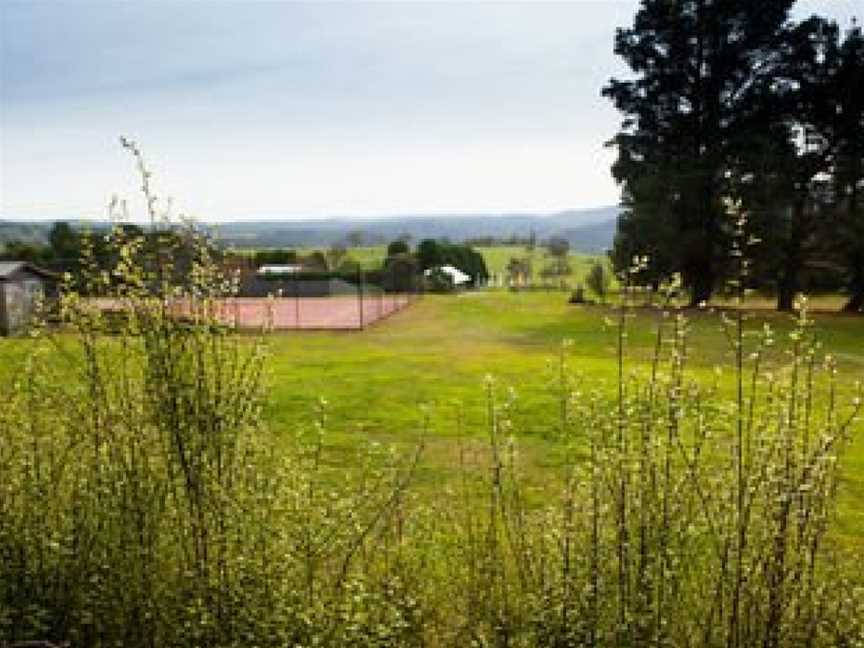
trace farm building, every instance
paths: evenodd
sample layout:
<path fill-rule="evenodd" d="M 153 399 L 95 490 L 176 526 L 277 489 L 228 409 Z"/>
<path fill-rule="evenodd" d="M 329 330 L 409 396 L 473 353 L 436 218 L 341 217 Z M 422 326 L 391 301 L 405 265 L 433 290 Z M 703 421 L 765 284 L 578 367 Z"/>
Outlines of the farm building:
<path fill-rule="evenodd" d="M 48 293 L 53 286 L 56 278 L 54 274 L 26 262 L 14 261 L 0 261 L 0 335 L 8 335 L 21 331 L 26 327 L 33 315 L 34 308 L 38 299 Z"/>

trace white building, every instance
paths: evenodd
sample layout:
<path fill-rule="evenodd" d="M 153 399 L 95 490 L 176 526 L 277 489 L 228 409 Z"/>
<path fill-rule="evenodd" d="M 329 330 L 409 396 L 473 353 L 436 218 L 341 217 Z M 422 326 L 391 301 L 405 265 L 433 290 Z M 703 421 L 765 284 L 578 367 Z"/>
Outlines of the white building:
<path fill-rule="evenodd" d="M 451 265 L 445 265 L 432 268 L 430 268 L 425 271 L 424 275 L 428 277 L 435 272 L 442 272 L 450 278 L 454 286 L 464 286 L 472 281 L 471 277 L 457 268 Z"/>
<path fill-rule="evenodd" d="M 304 266 L 300 264 L 279 264 L 277 265 L 264 265 L 258 268 L 257 274 L 262 275 L 271 275 L 296 274 L 301 272 L 304 270 Z"/>

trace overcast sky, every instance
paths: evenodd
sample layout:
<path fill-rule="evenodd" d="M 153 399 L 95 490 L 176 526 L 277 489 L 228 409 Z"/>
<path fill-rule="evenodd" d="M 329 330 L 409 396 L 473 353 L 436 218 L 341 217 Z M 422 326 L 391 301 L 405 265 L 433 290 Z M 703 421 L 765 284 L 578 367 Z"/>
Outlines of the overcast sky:
<path fill-rule="evenodd" d="M 626 73 L 611 51 L 614 28 L 631 23 L 637 0 L 580 0 L 563 3 L 422 3 L 154 2 L 0 2 L 0 218 L 100 217 L 113 194 L 132 199 L 137 187 L 133 164 L 117 143 L 121 134 L 136 140 L 147 156 L 159 195 L 172 197 L 176 210 L 204 220 L 457 212 L 547 211 L 615 204 L 619 194 L 608 172 L 614 153 L 603 146 L 616 130 L 620 118 L 599 90 L 609 77 Z M 857 0 L 800 1 L 796 14 L 827 13 L 847 25 Z"/>

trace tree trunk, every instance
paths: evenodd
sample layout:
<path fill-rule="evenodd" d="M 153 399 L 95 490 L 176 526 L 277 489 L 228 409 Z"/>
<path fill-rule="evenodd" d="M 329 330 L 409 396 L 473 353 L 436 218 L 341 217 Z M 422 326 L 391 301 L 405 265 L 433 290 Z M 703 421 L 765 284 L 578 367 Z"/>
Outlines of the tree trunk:
<path fill-rule="evenodd" d="M 795 296 L 798 291 L 797 282 L 796 278 L 787 276 L 784 270 L 784 275 L 779 282 L 778 289 L 777 310 L 783 312 L 789 312 L 793 310 Z"/>
<path fill-rule="evenodd" d="M 695 274 L 690 304 L 690 307 L 697 307 L 710 301 L 713 291 L 713 277 L 710 267 L 703 267 Z"/>
<path fill-rule="evenodd" d="M 864 247 L 857 245 L 851 255 L 850 264 L 852 274 L 849 285 L 850 293 L 850 299 L 843 308 L 843 312 L 855 313 L 864 312 Z M 859 209 L 858 183 L 853 181 L 851 188 L 851 194 L 849 198 L 848 217 L 854 234 L 859 241 L 862 233 L 862 215 Z M 859 171 L 858 178 L 862 175 Z"/>
<path fill-rule="evenodd" d="M 700 195 L 705 196 L 695 209 L 701 242 L 697 245 L 701 253 L 694 255 L 688 261 L 690 272 L 692 289 L 690 307 L 696 307 L 711 300 L 715 285 L 715 252 L 718 242 L 717 224 L 710 197 L 713 191 L 710 178 L 702 177 L 700 183 Z"/>
<path fill-rule="evenodd" d="M 854 260 L 853 275 L 850 282 L 850 298 L 843 308 L 843 312 L 852 313 L 864 312 L 864 252 Z"/>
<path fill-rule="evenodd" d="M 793 207 L 792 221 L 790 225 L 788 242 L 785 246 L 783 265 L 778 283 L 778 291 L 777 310 L 788 312 L 793 310 L 795 296 L 799 290 L 799 272 L 803 262 L 803 243 L 802 239 L 803 233 L 806 229 L 805 218 L 805 204 L 799 200 Z"/>
<path fill-rule="evenodd" d="M 843 312 L 854 313 L 859 313 L 864 312 L 864 289 L 862 289 L 850 296 L 850 300 L 843 307 Z"/>

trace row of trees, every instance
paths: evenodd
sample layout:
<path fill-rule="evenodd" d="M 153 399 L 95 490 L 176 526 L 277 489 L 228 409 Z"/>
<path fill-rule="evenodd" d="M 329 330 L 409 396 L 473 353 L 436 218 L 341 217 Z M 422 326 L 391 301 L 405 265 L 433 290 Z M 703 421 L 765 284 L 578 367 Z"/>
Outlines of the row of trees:
<path fill-rule="evenodd" d="M 457 244 L 444 240 L 426 239 L 421 241 L 415 251 L 411 246 L 409 240 L 400 236 L 387 246 L 386 256 L 378 269 L 368 269 L 367 278 L 382 281 L 388 290 L 406 291 L 414 289 L 417 276 L 429 269 L 444 265 L 452 265 L 471 277 L 473 284 L 484 283 L 489 275 L 483 256 L 469 245 Z M 290 249 L 257 250 L 252 257 L 253 266 L 293 264 L 301 265 L 306 272 L 355 273 L 360 271 L 360 264 L 353 258 L 345 247 L 337 244 L 325 250 L 316 250 L 306 254 Z"/>
<path fill-rule="evenodd" d="M 37 264 L 58 274 L 68 272 L 77 277 L 83 274 L 85 265 L 89 265 L 89 270 L 98 269 L 106 270 L 117 263 L 117 248 L 111 239 L 139 240 L 144 248 L 164 265 L 170 257 L 173 272 L 181 278 L 188 274 L 194 260 L 188 242 L 192 233 L 200 237 L 200 243 L 212 259 L 224 261 L 227 255 L 206 235 L 194 229 L 185 230 L 179 227 L 143 228 L 135 223 L 120 223 L 110 228 L 103 227 L 91 230 L 73 227 L 68 222 L 58 221 L 51 226 L 46 244 L 12 241 L 6 242 L 0 252 L 0 260 L 25 261 Z"/>
<path fill-rule="evenodd" d="M 82 233 L 74 229 L 66 222 L 55 222 L 50 230 L 47 244 L 40 244 L 14 240 L 6 242 L 0 250 L 0 259 L 8 260 L 25 261 L 50 266 L 67 265 L 75 265 L 80 257 L 83 237 Z M 102 243 L 100 237 L 93 237 L 94 244 Z M 130 229 L 138 226 L 129 225 Z"/>
<path fill-rule="evenodd" d="M 564 278 L 572 273 L 573 269 L 570 264 L 569 259 L 570 244 L 568 240 L 562 237 L 552 237 L 542 243 L 547 263 L 540 268 L 539 274 L 544 280 L 557 279 L 560 287 L 564 288 Z M 533 283 L 535 263 L 536 240 L 531 239 L 525 247 L 525 255 L 511 257 L 506 267 L 507 278 L 511 285 L 522 285 L 526 283 Z"/>
<path fill-rule="evenodd" d="M 360 263 L 351 255 L 346 247 L 340 244 L 334 244 L 329 248 L 322 250 L 313 250 L 305 255 L 293 249 L 278 248 L 258 250 L 253 253 L 252 260 L 253 264 L 256 268 L 266 265 L 300 265 L 308 272 L 326 272 L 357 273 L 361 268 Z"/>
<path fill-rule="evenodd" d="M 747 280 L 750 287 L 776 290 L 779 309 L 790 309 L 796 292 L 837 283 L 850 294 L 846 309 L 859 312 L 864 306 L 864 213 L 860 199 L 864 182 L 864 39 L 857 25 L 842 31 L 836 23 L 817 16 L 795 23 L 788 16 L 794 0 L 675 0 L 643 0 L 631 28 L 617 30 L 614 49 L 634 73 L 629 80 L 611 79 L 602 91 L 625 116 L 620 130 L 610 143 L 619 151 L 611 172 L 622 189 L 622 211 L 612 255 L 616 271 L 626 270 L 634 256 L 648 257 L 641 278 L 654 285 L 679 272 L 695 304 L 708 300 L 737 267 L 729 258 L 737 226 L 729 217 L 729 201 L 739 204 L 753 268 Z"/>
<path fill-rule="evenodd" d="M 531 230 L 528 235 L 521 235 L 513 233 L 507 236 L 501 237 L 488 235 L 473 237 L 465 239 L 464 244 L 479 247 L 500 247 L 523 246 L 527 249 L 532 250 L 538 245 L 538 238 L 535 231 Z"/>

